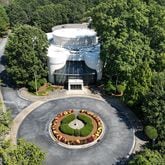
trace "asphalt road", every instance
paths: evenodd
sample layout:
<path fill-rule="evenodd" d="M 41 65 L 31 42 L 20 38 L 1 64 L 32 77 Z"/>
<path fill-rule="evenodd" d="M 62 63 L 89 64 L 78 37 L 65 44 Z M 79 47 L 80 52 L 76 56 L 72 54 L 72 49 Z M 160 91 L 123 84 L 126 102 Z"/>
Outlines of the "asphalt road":
<path fill-rule="evenodd" d="M 133 130 L 131 125 L 127 117 L 122 113 L 107 103 L 99 100 L 79 97 L 68 98 L 56 100 L 48 102 L 41 106 L 36 109 L 26 117 L 19 129 L 17 137 L 19 138 L 22 137 L 29 141 L 34 143 L 41 147 L 41 148 L 46 154 L 46 164 L 49 165 L 110 165 L 115 164 L 122 158 L 127 156 L 132 146 L 133 142 Z M 105 134 L 102 140 L 90 148 L 74 150 L 70 150 L 62 147 L 57 144 L 51 138 L 49 134 L 49 126 L 51 121 L 56 114 L 70 108 L 77 109 L 86 109 L 94 112 L 100 116 L 104 122 L 105 126 Z"/>

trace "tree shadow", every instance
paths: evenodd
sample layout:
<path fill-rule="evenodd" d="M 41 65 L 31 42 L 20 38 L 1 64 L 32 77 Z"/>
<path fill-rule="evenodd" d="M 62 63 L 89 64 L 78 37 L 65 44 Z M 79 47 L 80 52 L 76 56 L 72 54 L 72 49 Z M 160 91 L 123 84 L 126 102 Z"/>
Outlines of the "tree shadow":
<path fill-rule="evenodd" d="M 5 66 L 6 64 L 6 60 L 5 55 L 2 55 L 1 58 L 1 63 L 0 61 L 1 65 Z"/>
<path fill-rule="evenodd" d="M 0 79 L 2 80 L 1 85 L 2 87 L 6 87 L 6 86 L 10 87 L 14 89 L 16 89 L 16 84 L 13 83 L 12 79 L 7 73 L 5 69 L 1 71 L 0 74 Z M 4 55 L 2 57 L 1 55 L 0 63 L 2 66 L 2 67 L 6 65 L 6 59 Z"/>
<path fill-rule="evenodd" d="M 135 132 L 135 136 L 141 140 L 144 141 L 148 141 L 148 139 L 146 135 L 145 135 L 143 130 L 138 130 Z"/>

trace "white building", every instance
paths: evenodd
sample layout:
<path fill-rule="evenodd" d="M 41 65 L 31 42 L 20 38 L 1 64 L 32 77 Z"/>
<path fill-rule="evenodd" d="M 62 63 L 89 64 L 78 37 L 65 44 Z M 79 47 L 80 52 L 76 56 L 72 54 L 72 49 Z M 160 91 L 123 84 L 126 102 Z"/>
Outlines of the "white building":
<path fill-rule="evenodd" d="M 49 81 L 54 84 L 59 84 L 64 85 L 70 83 L 68 88 L 82 88 L 84 84 L 86 85 L 91 84 L 96 82 L 96 80 L 100 80 L 102 76 L 102 64 L 100 58 L 100 45 L 97 39 L 96 33 L 94 30 L 87 28 L 87 24 L 66 24 L 62 25 L 51 28 L 53 32 L 47 34 L 50 45 L 48 49 L 48 55 L 47 53 L 48 58 L 49 76 Z"/>

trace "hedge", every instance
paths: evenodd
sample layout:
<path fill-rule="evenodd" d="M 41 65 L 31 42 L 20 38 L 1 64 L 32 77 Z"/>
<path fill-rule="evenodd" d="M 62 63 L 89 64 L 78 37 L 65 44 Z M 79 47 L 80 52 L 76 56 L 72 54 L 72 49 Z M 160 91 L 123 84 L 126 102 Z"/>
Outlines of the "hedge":
<path fill-rule="evenodd" d="M 69 124 L 61 124 L 60 127 L 60 131 L 65 134 L 70 135 L 74 135 L 74 129 L 72 129 L 72 128 L 67 125 Z"/>
<path fill-rule="evenodd" d="M 86 125 L 82 128 L 80 130 L 80 136 L 88 136 L 91 132 L 93 128 L 93 125 L 89 125 L 91 124 L 87 125 L 89 124 Z"/>
<path fill-rule="evenodd" d="M 92 126 L 92 122 L 91 118 L 88 117 L 88 116 L 81 114 L 80 114 L 76 117 L 83 122 L 85 124 L 91 124 Z"/>
<path fill-rule="evenodd" d="M 84 124 L 85 126 L 83 128 L 79 129 L 74 129 L 70 127 L 69 126 L 68 124 L 75 119 L 75 114 L 71 114 L 69 115 L 68 115 L 64 118 L 63 119 L 61 122 L 60 129 L 61 132 L 68 135 L 81 136 L 88 136 L 91 132 L 93 130 L 93 126 L 91 118 L 88 117 L 88 116 L 81 114 L 80 113 L 77 117 L 77 119 L 81 120 Z"/>
<path fill-rule="evenodd" d="M 79 114 L 77 118 L 82 121 L 85 125 L 84 127 L 80 129 L 80 136 L 88 136 L 91 132 L 93 128 L 93 126 L 91 118 L 88 117 L 88 116 L 81 114 Z"/>
<path fill-rule="evenodd" d="M 66 116 L 66 118 L 65 116 L 61 122 L 63 124 L 67 124 L 74 120 L 75 118 L 75 114 L 70 114 Z"/>

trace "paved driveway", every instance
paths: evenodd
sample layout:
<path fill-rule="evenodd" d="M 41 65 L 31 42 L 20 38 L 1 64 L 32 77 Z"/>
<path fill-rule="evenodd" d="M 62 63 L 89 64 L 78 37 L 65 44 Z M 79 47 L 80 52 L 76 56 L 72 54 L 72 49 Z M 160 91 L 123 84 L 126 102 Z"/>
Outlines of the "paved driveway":
<path fill-rule="evenodd" d="M 42 148 L 42 150 L 46 152 L 46 164 L 49 165 L 108 165 L 115 164 L 121 158 L 125 157 L 129 152 L 132 146 L 133 142 L 133 131 L 131 126 L 126 116 L 122 114 L 117 110 L 107 103 L 106 102 L 94 99 L 79 97 L 73 97 L 71 98 L 61 99 L 48 102 L 39 107 L 29 114 L 23 122 L 18 132 L 18 138 L 22 137 L 36 144 Z M 64 148 L 55 143 L 51 138 L 49 134 L 49 126 L 50 122 L 54 116 L 58 113 L 70 108 L 77 109 L 86 109 L 92 111 L 96 113 L 101 117 L 104 122 L 106 129 L 105 134 L 102 140 L 95 145 L 89 148 L 84 149 L 72 150 Z"/>

